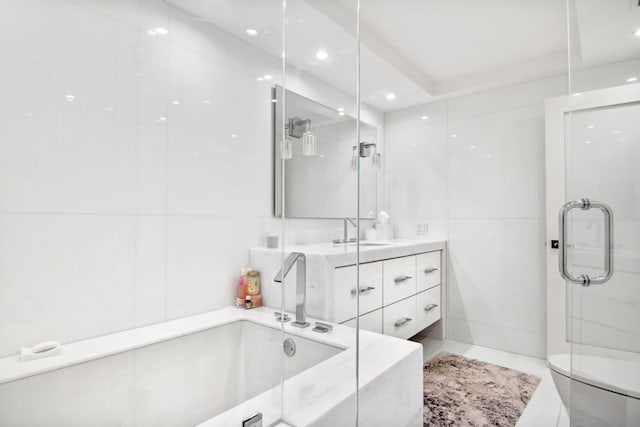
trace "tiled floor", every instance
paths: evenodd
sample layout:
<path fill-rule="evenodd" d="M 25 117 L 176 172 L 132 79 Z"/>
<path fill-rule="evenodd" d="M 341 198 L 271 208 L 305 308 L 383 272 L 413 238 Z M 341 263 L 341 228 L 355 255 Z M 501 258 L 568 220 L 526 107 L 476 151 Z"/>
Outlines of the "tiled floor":
<path fill-rule="evenodd" d="M 549 371 L 545 360 L 515 354 L 473 345 L 452 341 L 440 341 L 416 337 L 415 341 L 422 343 L 424 349 L 423 353 L 425 362 L 440 352 L 448 352 L 518 370 L 538 376 L 542 379 L 534 394 L 517 423 L 517 427 L 560 427 L 569 425 L 567 417 Z"/>

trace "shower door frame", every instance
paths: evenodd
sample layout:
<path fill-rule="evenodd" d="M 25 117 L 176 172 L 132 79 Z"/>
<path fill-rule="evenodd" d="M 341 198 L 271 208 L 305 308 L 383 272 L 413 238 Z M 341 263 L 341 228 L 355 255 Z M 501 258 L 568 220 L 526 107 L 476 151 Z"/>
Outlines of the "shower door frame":
<path fill-rule="evenodd" d="M 551 240 L 559 240 L 558 211 L 567 200 L 565 191 L 566 147 L 568 136 L 565 118 L 567 113 L 640 102 L 640 83 L 582 92 L 579 96 L 568 95 L 549 99 L 545 101 L 546 206 L 546 235 L 547 287 L 546 291 L 547 305 L 547 356 L 562 353 L 571 354 L 571 346 L 567 336 L 567 312 L 570 308 L 567 304 L 567 291 L 569 284 L 563 279 L 558 271 L 559 248 L 551 248 Z"/>

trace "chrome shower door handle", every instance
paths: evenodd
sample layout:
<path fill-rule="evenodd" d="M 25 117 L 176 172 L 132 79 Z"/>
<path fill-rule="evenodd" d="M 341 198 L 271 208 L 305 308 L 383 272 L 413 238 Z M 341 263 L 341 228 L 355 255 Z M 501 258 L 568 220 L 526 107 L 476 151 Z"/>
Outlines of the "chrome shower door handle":
<path fill-rule="evenodd" d="M 566 202 L 561 209 L 559 215 L 559 270 L 562 277 L 569 282 L 588 286 L 594 284 L 602 284 L 607 282 L 613 275 L 613 213 L 610 207 L 605 203 L 590 200 L 585 198 L 577 201 Z M 604 271 L 602 275 L 591 277 L 585 273 L 575 277 L 569 270 L 567 264 L 567 239 L 568 235 L 567 222 L 568 215 L 571 210 L 578 208 L 589 211 L 592 207 L 603 211 L 605 225 L 604 230 Z"/>

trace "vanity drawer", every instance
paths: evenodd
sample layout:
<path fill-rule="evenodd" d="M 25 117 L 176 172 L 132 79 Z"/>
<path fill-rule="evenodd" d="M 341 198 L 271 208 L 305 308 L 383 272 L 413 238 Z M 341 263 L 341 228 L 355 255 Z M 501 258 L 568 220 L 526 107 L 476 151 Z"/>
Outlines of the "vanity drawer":
<path fill-rule="evenodd" d="M 417 255 L 417 292 L 420 292 L 441 284 L 441 251 L 435 251 L 433 252 L 425 253 Z"/>
<path fill-rule="evenodd" d="M 333 289 L 334 304 L 333 317 L 331 320 L 337 323 L 343 322 L 356 317 L 356 291 L 355 286 L 357 278 L 357 274 L 356 266 L 335 268 L 335 285 Z M 383 269 L 382 262 L 374 262 L 360 265 L 360 313 L 367 313 L 382 307 L 382 273 Z"/>
<path fill-rule="evenodd" d="M 404 339 L 411 337 L 417 333 L 416 317 L 416 295 L 405 299 L 383 308 L 383 330 L 384 334 Z"/>
<path fill-rule="evenodd" d="M 388 305 L 415 294 L 416 292 L 416 255 L 388 260 L 383 261 L 383 270 L 384 282 L 383 303 L 384 306 Z"/>
<path fill-rule="evenodd" d="M 383 332 L 383 309 L 378 309 L 374 311 L 360 316 L 360 329 L 365 330 L 382 334 Z M 356 328 L 356 319 L 354 318 L 350 320 L 343 323 L 344 325 Z"/>
<path fill-rule="evenodd" d="M 417 333 L 437 321 L 441 319 L 441 286 L 437 286 L 416 295 L 417 302 L 416 311 L 416 321 Z"/>

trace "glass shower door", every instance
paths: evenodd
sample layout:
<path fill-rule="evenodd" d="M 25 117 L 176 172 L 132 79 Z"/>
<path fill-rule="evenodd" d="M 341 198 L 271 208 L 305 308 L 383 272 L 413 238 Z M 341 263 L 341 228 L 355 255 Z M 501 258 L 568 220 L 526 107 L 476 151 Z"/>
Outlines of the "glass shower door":
<path fill-rule="evenodd" d="M 569 105 L 565 114 L 565 204 L 561 212 L 560 270 L 567 283 L 567 339 L 571 345 L 570 422 L 572 426 L 637 426 L 640 421 L 640 169 L 640 86 L 637 82 L 640 44 L 635 32 L 639 30 L 640 8 L 627 1 L 617 0 L 596 5 L 588 0 L 569 1 L 570 35 Z M 611 49 L 606 71 L 594 72 L 589 70 L 589 56 L 603 49 L 606 39 Z M 600 16 L 596 18 L 592 13 L 597 9 Z"/>
<path fill-rule="evenodd" d="M 566 192 L 567 200 L 563 212 L 566 219 L 564 240 L 560 251 L 567 253 L 564 261 L 568 306 L 567 335 L 571 345 L 571 425 L 637 425 L 640 414 L 635 413 L 640 390 L 640 267 L 640 173 L 636 165 L 640 162 L 640 128 L 636 119 L 640 116 L 640 101 L 582 109 L 577 108 L 568 116 L 570 133 L 566 146 Z"/>

